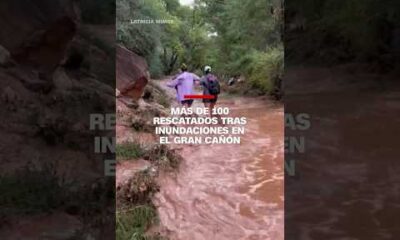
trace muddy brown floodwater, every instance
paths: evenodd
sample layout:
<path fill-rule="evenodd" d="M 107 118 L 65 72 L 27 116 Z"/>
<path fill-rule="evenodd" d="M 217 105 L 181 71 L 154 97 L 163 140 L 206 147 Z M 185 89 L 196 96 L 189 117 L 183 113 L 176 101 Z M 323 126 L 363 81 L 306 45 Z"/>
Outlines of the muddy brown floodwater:
<path fill-rule="evenodd" d="M 283 165 L 284 139 L 284 124 L 283 107 L 266 99 L 248 98 L 221 98 L 218 105 L 222 107 L 226 106 L 230 108 L 230 116 L 243 116 L 247 118 L 246 132 L 240 145 L 204 145 L 182 146 L 180 152 L 184 159 L 176 176 L 169 175 L 160 177 L 161 189 L 154 201 L 157 206 L 162 227 L 167 229 L 170 240 L 283 240 L 283 198 L 284 178 Z M 202 106 L 199 101 L 194 107 Z"/>

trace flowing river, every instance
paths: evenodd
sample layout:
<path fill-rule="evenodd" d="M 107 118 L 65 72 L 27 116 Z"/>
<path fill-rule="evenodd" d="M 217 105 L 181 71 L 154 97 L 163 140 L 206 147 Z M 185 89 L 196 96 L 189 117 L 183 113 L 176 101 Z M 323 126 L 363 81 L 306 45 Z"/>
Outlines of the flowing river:
<path fill-rule="evenodd" d="M 283 168 L 284 146 L 284 118 L 282 105 L 270 101 L 266 99 L 238 97 L 226 98 L 222 97 L 217 106 L 230 108 L 230 116 L 247 118 L 246 130 L 240 145 L 181 145 L 180 153 L 184 159 L 176 176 L 166 175 L 160 177 L 161 189 L 154 201 L 158 209 L 162 227 L 166 229 L 170 240 L 283 240 L 283 205 L 284 175 Z M 202 106 L 201 101 L 196 101 L 194 107 Z"/>

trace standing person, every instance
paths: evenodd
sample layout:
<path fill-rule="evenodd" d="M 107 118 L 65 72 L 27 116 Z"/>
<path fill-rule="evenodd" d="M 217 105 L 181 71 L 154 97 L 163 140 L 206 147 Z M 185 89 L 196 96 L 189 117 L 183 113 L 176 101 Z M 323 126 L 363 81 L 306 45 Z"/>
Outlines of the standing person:
<path fill-rule="evenodd" d="M 199 81 L 199 77 L 193 73 L 189 72 L 186 65 L 182 63 L 181 68 L 181 73 L 174 78 L 171 82 L 167 83 L 167 87 L 175 88 L 177 92 L 177 98 L 178 102 L 182 104 L 185 107 L 190 107 L 193 103 L 193 99 L 185 99 L 184 95 L 193 95 L 194 91 L 194 83 L 195 81 Z"/>
<path fill-rule="evenodd" d="M 204 71 L 204 76 L 200 79 L 200 83 L 203 87 L 203 95 L 212 95 L 213 97 L 212 99 L 208 99 L 204 98 L 203 101 L 204 105 L 209 108 L 210 115 L 212 115 L 212 111 L 215 106 L 216 102 L 217 102 L 218 96 L 220 93 L 220 85 L 218 80 L 216 76 L 211 73 L 211 67 L 209 66 L 205 66 Z"/>

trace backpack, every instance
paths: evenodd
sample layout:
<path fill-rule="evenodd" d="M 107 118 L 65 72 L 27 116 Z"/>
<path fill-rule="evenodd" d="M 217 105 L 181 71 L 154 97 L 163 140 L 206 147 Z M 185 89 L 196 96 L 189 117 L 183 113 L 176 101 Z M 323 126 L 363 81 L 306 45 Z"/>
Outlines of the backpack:
<path fill-rule="evenodd" d="M 212 95 L 216 95 L 220 94 L 220 85 L 218 80 L 214 75 L 210 74 L 206 77 L 207 81 L 207 88 L 210 94 Z"/>

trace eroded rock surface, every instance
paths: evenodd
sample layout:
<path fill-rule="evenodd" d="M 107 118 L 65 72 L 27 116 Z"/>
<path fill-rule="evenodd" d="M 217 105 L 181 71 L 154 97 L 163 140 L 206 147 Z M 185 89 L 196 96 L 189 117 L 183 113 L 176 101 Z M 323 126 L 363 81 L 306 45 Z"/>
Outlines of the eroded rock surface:
<path fill-rule="evenodd" d="M 141 96 L 147 83 L 148 83 L 150 76 L 149 77 L 148 67 L 145 59 L 141 57 L 135 53 L 121 46 L 117 46 L 116 53 L 116 68 L 117 88 L 123 96 L 128 96 L 134 100 L 138 100 Z"/>

